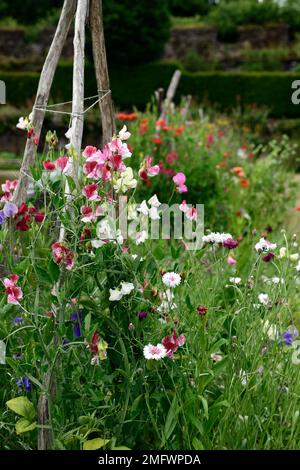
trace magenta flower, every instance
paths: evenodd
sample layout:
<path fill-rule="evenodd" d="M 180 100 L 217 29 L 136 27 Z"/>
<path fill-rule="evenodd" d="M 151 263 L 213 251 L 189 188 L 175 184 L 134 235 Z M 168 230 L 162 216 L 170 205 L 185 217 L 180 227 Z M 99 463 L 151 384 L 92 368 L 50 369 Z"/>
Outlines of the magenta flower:
<path fill-rule="evenodd" d="M 181 186 L 182 185 L 186 182 L 186 177 L 184 173 L 180 172 L 178 173 L 173 177 L 173 181 L 177 186 Z"/>

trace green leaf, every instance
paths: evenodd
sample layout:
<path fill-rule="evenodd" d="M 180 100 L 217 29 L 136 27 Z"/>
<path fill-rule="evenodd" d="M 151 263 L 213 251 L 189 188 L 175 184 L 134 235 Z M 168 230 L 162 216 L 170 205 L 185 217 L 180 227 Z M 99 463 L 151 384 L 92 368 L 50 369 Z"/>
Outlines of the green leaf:
<path fill-rule="evenodd" d="M 49 272 L 50 275 L 53 282 L 57 282 L 59 278 L 60 273 L 60 269 L 58 265 L 51 259 L 48 266 Z"/>
<path fill-rule="evenodd" d="M 96 439 L 89 440 L 84 442 L 83 445 L 83 450 L 96 450 L 101 448 L 105 446 L 110 440 L 111 439 L 94 438 Z"/>
<path fill-rule="evenodd" d="M 13 411 L 17 414 L 24 417 L 25 418 L 29 421 L 30 421 L 31 423 L 35 416 L 35 412 L 34 405 L 30 402 L 28 398 L 24 396 L 20 396 L 12 399 L 6 402 L 6 405 Z"/>
<path fill-rule="evenodd" d="M 204 415 L 207 420 L 208 418 L 208 403 L 206 399 L 202 396 L 199 397 L 202 403 L 204 411 Z"/>
<path fill-rule="evenodd" d="M 88 313 L 85 318 L 84 321 L 84 327 L 85 333 L 89 333 L 91 326 L 91 313 Z"/>
<path fill-rule="evenodd" d="M 0 364 L 6 364 L 6 343 L 5 345 L 4 341 L 0 340 Z"/>
<path fill-rule="evenodd" d="M 198 439 L 194 437 L 193 442 L 192 440 L 193 449 L 196 450 L 204 450 L 204 447 L 200 440 L 198 440 Z"/>
<path fill-rule="evenodd" d="M 175 396 L 170 407 L 166 420 L 164 430 L 165 439 L 168 440 L 173 432 L 176 426 L 177 422 L 177 417 L 179 410 L 176 396 Z"/>
<path fill-rule="evenodd" d="M 35 268 L 36 274 L 38 278 L 38 280 L 42 283 L 52 283 L 52 280 L 50 276 L 47 271 L 37 266 Z"/>
<path fill-rule="evenodd" d="M 114 447 L 110 450 L 132 450 L 129 448 L 124 446 L 120 446 L 118 447 Z"/>
<path fill-rule="evenodd" d="M 38 423 L 34 422 L 33 423 L 24 418 L 20 418 L 22 419 L 18 420 L 15 426 L 17 435 L 30 431 L 34 430 L 36 428 L 37 424 Z"/>

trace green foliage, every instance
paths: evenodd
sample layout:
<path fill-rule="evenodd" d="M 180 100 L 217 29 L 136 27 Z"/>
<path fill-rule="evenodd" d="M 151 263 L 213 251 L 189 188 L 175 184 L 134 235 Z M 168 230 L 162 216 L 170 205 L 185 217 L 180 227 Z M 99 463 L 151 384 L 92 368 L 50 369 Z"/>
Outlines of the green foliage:
<path fill-rule="evenodd" d="M 108 61 L 115 63 L 144 63 L 152 60 L 160 56 L 164 45 L 169 35 L 170 19 L 166 2 L 159 0 L 140 0 L 136 3 L 131 0 L 104 0 L 103 5 L 104 31 L 105 30 L 106 45 L 108 52 Z"/>
<path fill-rule="evenodd" d="M 12 2 L 8 0 L 0 0 L 0 16 L 5 17 L 12 17 L 20 23 L 25 25 L 29 24 L 34 23 L 39 19 L 49 12 L 49 11 L 54 8 L 60 7 L 64 4 L 62 0 L 38 0 L 40 1 L 32 0 L 15 0 Z"/>
<path fill-rule="evenodd" d="M 227 40 L 232 40 L 236 39 L 238 31 L 238 26 L 248 24 L 258 24 L 275 23 L 280 21 L 280 9 L 278 4 L 273 0 L 266 0 L 262 2 L 258 2 L 257 0 L 244 0 L 242 1 L 231 0 L 224 2 L 222 0 L 216 8 L 212 9 L 207 20 L 217 26 L 220 39 Z"/>
<path fill-rule="evenodd" d="M 239 98 L 241 105 L 254 104 L 270 108 L 272 117 L 300 117 L 300 107 L 291 103 L 291 86 L 293 81 L 299 79 L 299 73 L 271 72 L 205 72 L 191 73 L 183 72 L 179 85 L 177 96 L 190 94 L 199 102 L 207 102 L 218 105 L 222 109 L 235 107 Z M 174 72 L 178 65 L 173 63 L 155 63 L 131 67 L 112 67 L 110 71 L 112 94 L 116 107 L 123 109 L 128 109 L 134 106 L 140 109 L 145 108 L 146 104 L 150 99 L 155 89 L 162 87 L 166 89 Z M 5 81 L 7 88 L 7 101 L 16 105 L 21 105 L 34 98 L 38 82 L 38 74 L 29 72 L 4 72 L 0 74 L 0 79 Z M 72 65 L 60 65 L 56 73 L 50 98 L 55 102 L 71 100 L 72 70 Z M 96 84 L 92 67 L 88 65 L 86 72 L 85 96 L 95 95 Z"/>
<path fill-rule="evenodd" d="M 185 2 L 181 0 L 169 0 L 169 8 L 172 15 L 177 16 L 186 16 L 188 17 L 198 15 L 206 15 L 210 8 L 210 4 L 209 0 L 189 0 Z"/>

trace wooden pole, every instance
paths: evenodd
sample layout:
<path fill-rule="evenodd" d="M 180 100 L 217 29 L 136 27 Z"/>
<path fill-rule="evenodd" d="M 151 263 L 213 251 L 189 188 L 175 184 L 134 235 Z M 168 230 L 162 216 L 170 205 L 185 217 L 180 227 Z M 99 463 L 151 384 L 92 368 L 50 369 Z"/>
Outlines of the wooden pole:
<path fill-rule="evenodd" d="M 74 43 L 73 84 L 72 111 L 72 129 L 70 142 L 76 154 L 73 159 L 73 176 L 76 182 L 78 177 L 78 167 L 81 150 L 84 121 L 84 82 L 85 32 L 85 24 L 87 17 L 89 0 L 78 0 L 78 3 L 75 20 Z"/>
<path fill-rule="evenodd" d="M 106 51 L 105 44 L 103 25 L 102 4 L 102 0 L 90 0 L 90 20 L 92 40 L 94 62 L 99 98 L 101 98 L 110 88 L 109 76 L 108 72 Z M 102 122 L 103 145 L 110 141 L 115 131 L 115 123 L 111 93 L 109 93 L 99 102 Z"/>
<path fill-rule="evenodd" d="M 47 106 L 51 87 L 59 59 L 61 55 L 76 8 L 77 0 L 65 0 L 56 32 L 43 67 L 40 78 L 36 97 L 33 112 L 33 116 L 32 121 L 36 136 L 40 138 L 40 135 L 44 119 L 45 113 L 42 109 Z M 19 205 L 26 200 L 29 178 L 30 167 L 35 163 L 36 147 L 32 139 L 27 139 L 24 155 L 20 171 L 18 186 L 14 194 L 14 203 Z M 36 106 L 41 109 L 35 109 Z"/>

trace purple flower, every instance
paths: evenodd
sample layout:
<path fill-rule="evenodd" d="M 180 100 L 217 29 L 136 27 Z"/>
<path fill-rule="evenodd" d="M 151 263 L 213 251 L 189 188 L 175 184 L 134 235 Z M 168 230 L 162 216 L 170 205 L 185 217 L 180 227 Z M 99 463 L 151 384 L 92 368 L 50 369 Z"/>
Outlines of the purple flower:
<path fill-rule="evenodd" d="M 0 213 L 0 225 L 1 225 L 5 222 L 6 218 L 3 210 L 1 210 Z"/>
<path fill-rule="evenodd" d="M 229 238 L 227 239 L 223 242 L 223 245 L 225 248 L 232 249 L 236 248 L 238 246 L 239 242 L 231 238 Z"/>
<path fill-rule="evenodd" d="M 17 326 L 22 324 L 23 322 L 23 318 L 19 316 L 16 316 L 12 322 L 13 322 L 13 324 Z"/>
<path fill-rule="evenodd" d="M 75 312 L 71 315 L 70 320 L 74 323 L 73 326 L 73 332 L 74 338 L 78 338 L 82 336 L 81 328 L 82 322 L 82 311 L 80 310 Z"/>
<path fill-rule="evenodd" d="M 148 312 L 144 311 L 140 311 L 137 313 L 137 317 L 140 318 L 138 319 L 142 321 L 143 320 L 148 316 Z"/>
<path fill-rule="evenodd" d="M 13 356 L 13 358 L 17 360 L 22 358 L 22 353 L 21 353 L 17 352 L 19 353 L 14 353 Z"/>
<path fill-rule="evenodd" d="M 18 213 L 18 209 L 16 205 L 14 203 L 8 202 L 7 202 L 4 207 L 3 211 L 6 218 L 12 217 Z"/>
<path fill-rule="evenodd" d="M 23 377 L 22 377 L 16 381 L 17 386 L 24 389 L 26 392 L 30 392 L 31 388 L 31 383 L 30 379 L 26 376 L 25 376 Z"/>
<path fill-rule="evenodd" d="M 297 337 L 299 336 L 298 330 L 297 329 L 293 327 L 294 328 L 290 328 L 285 332 L 282 335 L 284 342 L 287 346 L 292 346 L 293 340 Z"/>

